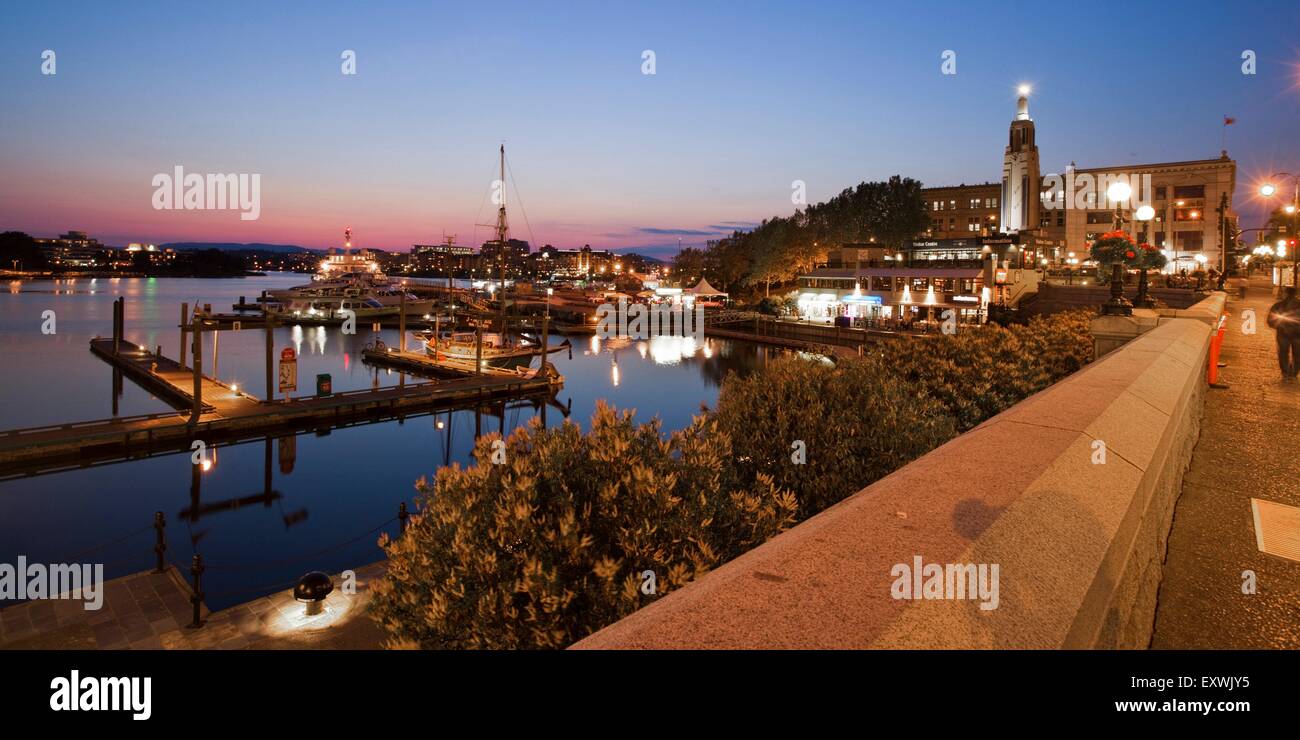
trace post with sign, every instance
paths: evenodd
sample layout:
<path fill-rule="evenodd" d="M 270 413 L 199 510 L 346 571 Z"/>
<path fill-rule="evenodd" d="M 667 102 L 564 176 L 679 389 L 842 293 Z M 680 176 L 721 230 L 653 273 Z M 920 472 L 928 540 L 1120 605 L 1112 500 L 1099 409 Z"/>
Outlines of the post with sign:
<path fill-rule="evenodd" d="M 286 348 L 281 351 L 279 367 L 279 389 L 282 393 L 297 392 L 297 371 L 295 351 L 291 348 Z"/>

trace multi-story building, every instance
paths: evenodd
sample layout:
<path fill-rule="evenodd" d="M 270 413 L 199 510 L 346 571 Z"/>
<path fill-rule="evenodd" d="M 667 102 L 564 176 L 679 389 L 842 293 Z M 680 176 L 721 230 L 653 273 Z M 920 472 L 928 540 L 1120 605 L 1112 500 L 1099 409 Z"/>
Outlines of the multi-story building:
<path fill-rule="evenodd" d="M 931 223 L 924 236 L 934 239 L 956 239 L 1000 233 L 1000 220 L 1001 186 L 997 183 L 983 183 L 976 185 L 963 185 L 947 187 L 925 188 L 923 192 Z"/>
<path fill-rule="evenodd" d="M 38 247 L 45 253 L 47 261 L 53 266 L 62 267 L 94 267 L 105 258 L 105 254 L 110 248 L 100 243 L 97 239 L 90 237 L 83 231 L 70 231 L 55 238 L 35 238 Z"/>
<path fill-rule="evenodd" d="M 486 241 L 480 248 L 477 269 L 478 274 L 488 279 L 496 278 L 504 267 L 506 278 L 516 278 L 525 275 L 529 266 L 530 247 L 527 241 L 509 238 L 504 244 L 495 240 Z"/>
<path fill-rule="evenodd" d="M 1221 264 L 1226 226 L 1230 246 L 1236 218 L 1231 202 L 1237 165 L 1224 151 L 1215 159 L 1079 168 L 1072 163 L 1063 174 L 1040 175 L 1034 120 L 1028 116 L 1027 89 L 1022 89 L 1004 153 L 1003 182 L 928 188 L 923 191 L 932 225 L 908 247 L 909 259 L 968 259 L 972 247 L 1013 245 L 1021 266 L 1061 262 L 1071 255 L 1085 260 L 1089 244 L 1099 235 L 1115 228 L 1117 205 L 1123 230 L 1164 250 L 1173 270 L 1195 267 L 1197 263 Z M 1128 185 L 1132 195 L 1117 203 L 1108 198 L 1109 185 L 1119 180 Z M 1156 214 L 1148 223 L 1137 220 L 1138 208 L 1149 204 Z"/>
<path fill-rule="evenodd" d="M 1116 205 L 1120 207 L 1123 229 L 1139 241 L 1145 241 L 1165 251 L 1170 263 L 1169 270 L 1196 269 L 1198 254 L 1210 265 L 1219 265 L 1223 259 L 1224 227 L 1228 226 L 1227 245 L 1233 244 L 1236 216 L 1230 207 L 1235 186 L 1236 164 L 1225 152 L 1215 159 L 1091 168 L 1068 168 L 1064 175 L 1050 175 L 1043 178 L 1042 232 L 1064 241 L 1069 250 L 1081 252 L 1099 235 L 1114 229 Z M 1122 177 L 1127 180 L 1132 191 L 1129 201 L 1116 204 L 1108 199 L 1103 184 Z M 1153 206 L 1155 216 L 1148 222 L 1137 221 L 1136 210 L 1143 205 Z"/>
<path fill-rule="evenodd" d="M 477 258 L 471 247 L 455 245 L 452 239 L 443 244 L 433 245 L 413 244 L 408 257 L 409 272 L 432 272 L 441 274 L 466 272 L 475 267 Z"/>
<path fill-rule="evenodd" d="M 533 259 L 533 266 L 535 274 L 542 276 L 581 278 L 600 276 L 612 276 L 622 272 L 624 267 L 622 258 L 606 250 L 593 250 L 588 244 L 579 249 L 566 250 L 555 248 L 548 244 L 540 249 Z"/>

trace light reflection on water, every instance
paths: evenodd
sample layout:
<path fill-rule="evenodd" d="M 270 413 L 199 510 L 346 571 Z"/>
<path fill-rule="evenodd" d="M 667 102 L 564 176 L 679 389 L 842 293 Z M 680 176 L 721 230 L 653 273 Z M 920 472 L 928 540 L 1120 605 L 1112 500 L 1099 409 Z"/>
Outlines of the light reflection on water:
<path fill-rule="evenodd" d="M 207 469 L 192 465 L 188 452 L 0 482 L 0 562 L 13 562 L 20 553 L 33 562 L 54 562 L 147 526 L 157 510 L 168 517 L 169 554 L 183 564 L 198 550 L 211 567 L 204 579 L 210 608 L 221 608 L 274 590 L 310 569 L 334 572 L 381 559 L 374 536 L 358 537 L 396 514 L 399 502 L 412 500 L 414 482 L 448 463 L 468 464 L 476 433 L 508 432 L 542 414 L 542 407 L 523 402 L 450 412 L 208 448 Z M 6 349 L 0 368 L 0 429 L 35 426 L 170 410 L 126 379 L 115 399 L 112 370 L 87 350 L 90 337 L 111 335 L 112 301 L 126 296 L 126 338 L 175 358 L 179 345 L 180 303 L 211 304 L 214 311 L 228 312 L 239 297 L 304 283 L 307 275 L 278 275 L 243 279 L 82 279 L 14 285 L 0 295 L 0 341 Z M 556 425 L 568 416 L 585 427 L 598 398 L 622 409 L 636 409 L 639 421 L 659 416 L 666 431 L 684 427 L 703 404 L 712 404 L 727 371 L 747 372 L 778 353 L 758 346 L 724 340 L 663 337 L 642 341 L 573 337 L 573 352 L 550 355 L 566 382 L 553 403 L 545 405 L 545 424 Z M 377 338 L 395 346 L 396 330 L 343 335 L 338 328 L 293 326 L 276 329 L 273 348 L 293 347 L 299 355 L 299 396 L 314 392 L 316 374 L 330 373 L 334 392 L 423 380 L 362 363 L 360 351 Z M 259 329 L 204 338 L 205 368 L 256 397 L 265 394 L 265 335 Z M 152 530 L 92 554 L 110 578 L 152 567 Z M 57 333 L 41 335 L 42 311 L 56 311 Z"/>

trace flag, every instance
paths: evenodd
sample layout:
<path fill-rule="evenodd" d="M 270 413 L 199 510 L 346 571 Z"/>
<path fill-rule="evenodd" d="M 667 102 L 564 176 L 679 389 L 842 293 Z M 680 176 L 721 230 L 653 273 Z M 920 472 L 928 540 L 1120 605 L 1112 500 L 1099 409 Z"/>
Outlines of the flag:
<path fill-rule="evenodd" d="M 1235 118 L 1225 115 L 1223 125 L 1226 126 L 1234 124 L 1236 122 Z"/>

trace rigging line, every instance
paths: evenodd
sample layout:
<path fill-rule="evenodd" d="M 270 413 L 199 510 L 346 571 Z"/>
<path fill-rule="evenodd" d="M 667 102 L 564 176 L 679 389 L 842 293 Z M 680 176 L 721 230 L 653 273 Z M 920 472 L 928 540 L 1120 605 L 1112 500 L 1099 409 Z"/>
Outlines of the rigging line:
<path fill-rule="evenodd" d="M 510 162 L 507 158 L 506 163 L 507 172 L 514 186 L 517 201 L 518 201 L 521 213 L 523 215 L 526 227 L 529 233 L 530 241 L 533 245 L 537 245 L 537 241 L 531 229 L 531 225 L 527 216 L 526 209 L 522 201 L 522 197 L 520 196 L 516 178 L 510 165 Z"/>
<path fill-rule="evenodd" d="M 481 200 L 480 205 L 473 222 L 472 240 L 473 245 L 478 243 L 477 234 L 477 230 L 481 224 L 481 217 L 484 206 L 488 199 L 488 197 L 492 190 L 491 183 L 495 181 L 496 177 L 491 177 L 489 181 L 489 187 L 484 192 Z M 496 171 L 494 167 L 492 175 L 496 175 Z"/>
<path fill-rule="evenodd" d="M 215 564 L 207 567 L 217 570 L 242 570 L 256 568 L 263 568 L 290 564 L 329 553 L 361 540 L 383 529 L 396 520 L 393 516 L 381 524 L 362 534 L 350 539 L 315 552 L 276 561 L 271 561 L 255 563 Z"/>
<path fill-rule="evenodd" d="M 77 553 L 71 557 L 67 557 L 54 561 L 60 563 L 74 563 L 83 556 L 109 547 L 121 543 L 146 531 L 153 528 L 153 523 L 142 528 L 126 534 L 118 538 L 92 547 Z"/>

